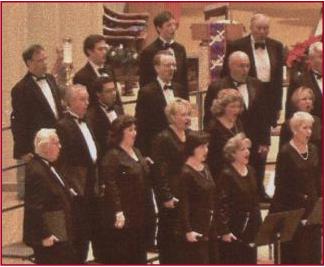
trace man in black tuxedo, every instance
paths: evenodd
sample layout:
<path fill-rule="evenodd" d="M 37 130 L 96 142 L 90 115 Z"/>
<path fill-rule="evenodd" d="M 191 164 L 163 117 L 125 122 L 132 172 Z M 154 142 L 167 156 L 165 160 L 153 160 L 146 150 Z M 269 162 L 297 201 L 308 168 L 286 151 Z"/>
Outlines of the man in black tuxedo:
<path fill-rule="evenodd" d="M 135 111 L 135 116 L 137 120 L 137 134 L 136 145 L 141 151 L 143 155 L 148 156 L 150 155 L 152 141 L 157 134 L 169 126 L 164 111 L 167 104 L 173 101 L 175 97 L 182 97 L 182 86 L 172 81 L 173 76 L 176 69 L 176 62 L 172 53 L 167 50 L 162 50 L 155 55 L 153 64 L 157 74 L 156 79 L 143 87 L 139 91 Z"/>
<path fill-rule="evenodd" d="M 274 128 L 277 124 L 277 120 L 278 120 L 282 104 L 282 92 L 283 70 L 283 45 L 278 41 L 268 37 L 270 24 L 270 20 L 265 14 L 255 14 L 251 19 L 250 29 L 252 33 L 246 37 L 237 40 L 228 44 L 226 50 L 226 55 L 224 61 L 223 70 L 222 72 L 224 76 L 229 74 L 228 57 L 235 51 L 243 51 L 249 56 L 251 67 L 249 72 L 249 76 L 257 78 L 263 83 L 263 90 L 265 95 L 268 100 L 266 104 L 270 123 Z"/>
<path fill-rule="evenodd" d="M 157 39 L 143 50 L 140 56 L 139 68 L 140 72 L 139 74 L 140 78 L 139 82 L 141 88 L 147 84 L 156 80 L 156 74 L 153 62 L 154 57 L 158 51 L 163 50 L 170 50 L 174 56 L 176 60 L 177 67 L 172 81 L 176 82 L 182 86 L 181 97 L 187 100 L 189 97 L 187 75 L 187 60 L 186 51 L 183 45 L 180 44 L 174 40 L 176 30 L 177 26 L 176 21 L 172 14 L 168 11 L 164 11 L 156 16 L 154 19 L 154 24 L 159 35 Z"/>
<path fill-rule="evenodd" d="M 62 176 L 52 164 L 57 160 L 60 150 L 60 142 L 54 129 L 41 129 L 36 133 L 35 142 L 35 155 L 31 161 L 27 164 L 26 171 L 26 192 L 24 213 L 23 234 L 23 239 L 26 244 L 33 248 L 36 264 L 77 264 L 73 248 L 71 244 L 74 237 L 73 226 L 73 219 L 71 215 L 72 199 L 77 193 L 70 186 L 64 176 Z"/>
<path fill-rule="evenodd" d="M 96 214 L 97 207 L 94 207 L 95 200 L 99 192 L 97 163 L 98 153 L 98 148 L 93 134 L 88 124 L 85 119 L 85 115 L 87 111 L 89 98 L 86 87 L 82 85 L 71 85 L 66 92 L 66 99 L 68 106 L 68 111 L 62 119 L 57 123 L 57 132 L 62 144 L 62 150 L 58 162 L 58 166 L 63 175 L 67 178 L 69 182 L 75 189 L 78 194 L 74 201 L 74 215 L 78 222 L 78 227 L 76 230 L 76 239 L 74 244 L 77 254 L 79 264 L 83 264 L 87 257 L 89 241 L 93 239 L 93 232 L 94 220 L 98 220 Z"/>
<path fill-rule="evenodd" d="M 293 93 L 297 88 L 301 86 L 305 86 L 312 89 L 315 96 L 314 108 L 311 113 L 321 119 L 323 118 L 323 64 L 323 46 L 321 42 L 316 42 L 310 46 L 308 53 L 310 68 L 306 67 L 304 71 L 293 78 L 290 82 L 287 93 L 286 106 L 286 119 L 289 119 L 295 110 L 291 102 L 291 97 Z"/>
<path fill-rule="evenodd" d="M 95 80 L 93 87 L 96 94 L 98 100 L 96 104 L 92 104 L 88 109 L 87 114 L 87 118 L 90 126 L 94 134 L 99 146 L 100 152 L 99 159 L 107 152 L 108 146 L 108 134 L 112 123 L 116 118 L 124 113 L 123 107 L 117 103 L 117 90 L 116 85 L 112 77 L 100 77 Z"/>
<path fill-rule="evenodd" d="M 111 77 L 116 83 L 114 72 L 112 68 L 108 65 L 106 61 L 108 46 L 105 40 L 105 36 L 95 34 L 93 35 L 89 35 L 84 41 L 83 50 L 88 59 L 88 61 L 85 66 L 78 71 L 75 75 L 73 79 L 73 84 L 81 84 L 87 87 L 87 92 L 88 90 L 90 104 L 96 103 L 97 99 L 96 93 L 93 87 L 94 80 L 99 77 Z M 120 106 L 121 104 L 121 100 L 119 94 L 117 94 L 117 100 Z"/>
<path fill-rule="evenodd" d="M 24 51 L 22 56 L 28 70 L 27 74 L 14 86 L 11 92 L 12 105 L 11 122 L 11 126 L 14 142 L 14 158 L 21 162 L 27 162 L 31 160 L 33 156 L 33 142 L 35 134 L 40 128 L 53 128 L 58 120 L 62 117 L 62 110 L 61 101 L 59 93 L 59 89 L 53 76 L 47 73 L 47 56 L 43 47 L 38 44 L 34 44 Z M 24 192 L 24 182 L 18 177 L 18 197 L 23 198 Z"/>
<path fill-rule="evenodd" d="M 204 122 L 205 128 L 207 128 L 211 119 L 213 119 L 210 111 L 213 100 L 217 97 L 218 92 L 223 89 L 231 88 L 236 89 L 241 93 L 244 101 L 244 110 L 240 117 L 246 136 L 252 140 L 252 145 L 250 163 L 256 170 L 257 182 L 260 196 L 262 201 L 268 201 L 269 197 L 266 195 L 263 183 L 266 159 L 270 143 L 270 130 L 268 118 L 265 109 L 265 104 L 266 100 L 263 94 L 263 85 L 258 79 L 248 76 L 250 65 L 249 57 L 244 52 L 236 51 L 231 54 L 228 59 L 229 61 L 230 74 L 219 81 L 214 83 L 209 86 L 205 100 L 204 107 Z"/>

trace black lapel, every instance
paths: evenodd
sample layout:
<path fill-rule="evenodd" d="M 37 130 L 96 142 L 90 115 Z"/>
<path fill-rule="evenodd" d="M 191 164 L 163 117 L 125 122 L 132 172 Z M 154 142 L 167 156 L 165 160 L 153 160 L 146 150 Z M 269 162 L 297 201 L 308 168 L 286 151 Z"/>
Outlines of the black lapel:
<path fill-rule="evenodd" d="M 155 81 L 155 87 L 154 85 L 153 89 L 155 92 L 156 97 L 157 101 L 157 105 L 162 106 L 160 107 L 165 107 L 167 104 L 166 100 L 162 91 L 163 90 L 160 85 L 158 81 L 156 79 Z"/>
<path fill-rule="evenodd" d="M 85 65 L 85 68 L 87 72 L 89 75 L 89 81 L 93 81 L 98 77 L 95 71 L 92 66 L 91 66 L 89 62 Z"/>
<path fill-rule="evenodd" d="M 272 44 L 270 40 L 270 39 L 267 38 L 265 42 L 270 61 L 271 77 L 274 77 L 274 73 L 278 65 L 279 65 L 277 61 L 277 52 L 275 48 Z"/>
<path fill-rule="evenodd" d="M 253 49 L 251 43 L 251 35 L 250 35 L 246 37 L 245 43 L 245 47 L 247 47 L 242 51 L 246 52 L 249 58 L 251 67 L 250 66 L 251 70 L 250 69 L 251 76 L 252 76 L 256 77 L 257 75 L 255 63 L 254 54 Z"/>
<path fill-rule="evenodd" d="M 57 89 L 58 89 L 56 85 L 48 75 L 46 75 L 47 77 L 47 81 L 49 85 L 55 102 L 58 113 L 58 116 L 59 118 L 62 117 L 62 111 L 60 99 L 58 95 L 58 93 Z"/>

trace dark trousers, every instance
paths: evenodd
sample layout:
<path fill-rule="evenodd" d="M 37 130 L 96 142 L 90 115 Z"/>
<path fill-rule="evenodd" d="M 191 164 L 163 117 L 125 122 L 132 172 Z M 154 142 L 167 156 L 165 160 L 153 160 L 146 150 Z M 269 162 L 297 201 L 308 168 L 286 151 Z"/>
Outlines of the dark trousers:
<path fill-rule="evenodd" d="M 76 258 L 76 256 L 72 247 L 69 243 L 65 242 L 59 242 L 50 247 L 45 247 L 41 246 L 33 247 L 34 254 L 35 256 L 35 260 L 36 264 L 53 264 L 58 265 L 77 264 L 78 262 Z"/>
<path fill-rule="evenodd" d="M 146 251 L 144 241 L 144 229 L 139 228 L 131 229 L 113 229 L 106 231 L 105 240 L 105 244 L 103 249 L 104 255 L 103 264 L 139 264 L 143 265 L 146 264 Z"/>
<path fill-rule="evenodd" d="M 157 240 L 158 244 L 159 254 L 159 260 L 160 264 L 181 264 L 180 259 L 180 238 L 176 234 L 176 228 L 175 230 L 177 219 L 178 211 L 177 207 L 173 209 L 169 209 L 161 207 L 159 211 L 158 234 Z"/>
<path fill-rule="evenodd" d="M 249 247 L 248 245 L 242 242 L 234 241 L 229 243 L 227 242 L 220 241 L 220 258 L 221 264 L 257 264 L 257 250 L 258 249 Z"/>
<path fill-rule="evenodd" d="M 272 83 L 268 82 L 264 83 L 263 81 L 263 88 L 265 100 L 267 116 L 270 126 L 276 127 L 277 123 L 277 114 L 281 108 L 282 101 L 282 95 L 276 96 L 278 95 L 274 94 L 274 89 Z M 280 97 L 281 99 L 277 99 Z"/>
<path fill-rule="evenodd" d="M 282 243 L 281 250 L 281 264 L 304 264 L 302 265 L 317 264 L 317 265 L 321 264 L 321 227 L 317 226 L 304 226 L 306 227 L 299 226 L 292 240 L 288 242 Z"/>
<path fill-rule="evenodd" d="M 258 152 L 258 145 L 254 145 L 254 143 L 251 150 L 250 161 L 250 165 L 254 168 L 256 175 L 256 179 L 258 190 L 259 195 L 262 196 L 265 194 L 265 190 L 263 182 L 264 182 L 265 171 L 266 161 L 267 156 L 264 156 L 259 153 Z"/>

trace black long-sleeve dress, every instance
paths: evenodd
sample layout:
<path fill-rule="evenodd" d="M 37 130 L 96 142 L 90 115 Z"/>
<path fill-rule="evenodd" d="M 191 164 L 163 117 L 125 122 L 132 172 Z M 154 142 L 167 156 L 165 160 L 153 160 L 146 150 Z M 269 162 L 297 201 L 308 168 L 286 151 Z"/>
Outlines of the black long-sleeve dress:
<path fill-rule="evenodd" d="M 181 264 L 210 264 L 215 262 L 218 255 L 215 244 L 215 237 L 214 228 L 212 223 L 214 214 L 216 191 L 216 187 L 209 170 L 206 165 L 202 171 L 197 171 L 185 163 L 181 173 L 180 182 L 179 222 L 180 224 L 179 231 L 182 247 Z M 186 240 L 186 233 L 190 232 L 194 231 L 203 235 L 202 239 L 197 242 L 192 243 Z M 214 251 L 209 254 L 209 248 Z M 213 255 L 214 259 L 209 258 Z"/>
<path fill-rule="evenodd" d="M 308 153 L 305 155 L 300 155 L 290 143 L 283 145 L 278 155 L 276 167 L 275 185 L 276 187 L 275 192 L 271 206 L 270 212 L 276 212 L 293 210 L 301 208 L 306 209 L 302 219 L 306 219 L 312 210 L 318 198 L 317 193 L 318 169 L 318 156 L 316 147 L 312 144 L 308 144 Z M 300 224 L 294 236 L 292 241 L 286 242 L 282 244 L 281 259 L 283 264 L 320 264 L 321 254 L 321 238 L 320 227 L 316 226 L 303 226 Z"/>
<path fill-rule="evenodd" d="M 184 147 L 185 143 L 181 141 L 173 130 L 169 127 L 158 135 L 154 141 L 152 152 L 152 158 L 154 162 L 153 172 L 154 188 L 159 210 L 158 233 L 157 239 L 160 257 L 160 264 L 174 264 L 179 263 L 179 255 L 177 247 L 178 241 L 175 232 L 175 228 L 177 224 L 178 212 L 178 207 L 171 209 L 164 207 L 163 203 L 170 200 L 174 197 L 179 198 L 179 190 L 180 174 L 185 161 L 184 156 Z"/>
<path fill-rule="evenodd" d="M 220 187 L 218 195 L 219 202 L 217 208 L 218 215 L 220 219 L 217 222 L 217 231 L 220 236 L 225 234 L 232 233 L 237 237 L 238 241 L 233 241 L 229 243 L 221 241 L 220 244 L 220 257 L 223 264 L 257 264 L 257 250 L 248 246 L 249 243 L 252 242 L 262 221 L 259 207 L 258 196 L 258 192 L 255 175 L 255 171 L 248 165 L 248 172 L 246 176 L 242 176 L 235 170 L 233 166 L 229 165 L 222 170 L 220 178 Z"/>
<path fill-rule="evenodd" d="M 239 119 L 231 129 L 226 128 L 218 119 L 214 119 L 216 120 L 211 121 L 210 125 L 207 130 L 210 135 L 209 150 L 208 149 L 207 163 L 211 172 L 213 179 L 216 181 L 225 164 L 225 160 L 223 154 L 223 148 L 229 139 L 241 132 L 243 132 L 243 127 L 241 122 Z"/>
<path fill-rule="evenodd" d="M 126 151 L 119 147 L 109 150 L 102 160 L 100 169 L 101 175 L 105 180 L 106 190 L 104 198 L 104 204 L 102 220 L 105 230 L 106 242 L 105 247 L 107 256 L 104 263 L 109 264 L 146 264 L 146 258 L 144 236 L 146 222 L 145 213 L 145 209 L 147 190 L 147 177 L 149 169 L 145 160 L 138 149 L 134 149 L 138 160 L 131 157 Z M 114 228 L 115 218 L 115 213 L 123 211 L 125 218 L 125 224 L 123 229 L 118 229 Z"/>

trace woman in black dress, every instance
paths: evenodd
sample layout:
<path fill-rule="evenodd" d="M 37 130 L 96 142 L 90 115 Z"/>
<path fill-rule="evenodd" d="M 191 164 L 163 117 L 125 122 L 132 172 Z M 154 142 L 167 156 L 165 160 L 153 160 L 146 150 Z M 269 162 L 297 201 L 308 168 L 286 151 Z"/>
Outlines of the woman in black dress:
<path fill-rule="evenodd" d="M 243 111 L 243 107 L 244 103 L 241 94 L 237 90 L 233 89 L 223 89 L 218 93 L 218 97 L 214 101 L 210 112 L 214 115 L 214 119 L 211 120 L 209 126 L 207 130 L 210 135 L 209 150 L 207 159 L 207 163 L 210 169 L 212 175 L 216 182 L 225 162 L 223 155 L 223 148 L 224 146 L 230 138 L 243 131 L 243 128 L 239 118 L 240 113 Z"/>
<path fill-rule="evenodd" d="M 270 210 L 270 212 L 275 212 L 286 211 L 304 208 L 306 209 L 301 222 L 293 237 L 292 241 L 286 242 L 282 244 L 281 259 L 283 264 L 321 264 L 321 236 L 320 227 L 315 225 L 311 226 L 305 225 L 306 220 L 313 208 L 318 198 L 317 193 L 317 185 L 319 180 L 318 161 L 318 154 L 317 149 L 313 144 L 309 142 L 312 135 L 313 116 L 305 112 L 295 112 L 290 121 L 290 128 L 293 134 L 292 138 L 288 143 L 283 145 L 278 155 L 276 166 L 275 184 L 276 188 Z"/>
<path fill-rule="evenodd" d="M 207 155 L 209 135 L 201 132 L 191 132 L 187 137 L 185 145 L 185 153 L 186 161 L 181 173 L 179 195 L 179 227 L 178 231 L 181 242 L 181 264 L 207 264 L 216 263 L 216 260 L 218 252 L 215 245 L 215 236 L 212 225 L 214 213 L 216 190 L 215 184 L 208 168 L 204 163 Z M 211 260 L 210 256 L 214 257 Z"/>
<path fill-rule="evenodd" d="M 187 135 L 187 131 L 190 125 L 191 106 L 188 101 L 181 99 L 177 99 L 167 106 L 165 110 L 166 115 L 170 124 L 168 128 L 160 133 L 153 142 L 152 157 L 154 162 L 153 171 L 154 187 L 159 211 L 158 232 L 157 240 L 158 244 L 160 264 L 175 264 L 179 263 L 178 239 L 176 238 L 175 231 L 176 223 L 178 215 L 178 202 L 179 180 L 182 167 L 184 164 L 184 146 Z"/>
<path fill-rule="evenodd" d="M 261 216 L 259 207 L 257 183 L 254 169 L 248 165 L 250 152 L 251 142 L 242 132 L 229 140 L 224 148 L 224 156 L 231 163 L 223 168 L 220 177 L 220 187 L 218 191 L 218 200 L 217 210 L 219 218 L 217 221 L 217 232 L 221 238 L 220 247 L 220 257 L 223 264 L 257 264 L 257 252 L 256 248 L 251 248 L 248 244 L 252 242 L 256 234 L 261 223 Z"/>
<path fill-rule="evenodd" d="M 103 222 L 105 230 L 105 240 L 104 255 L 106 255 L 105 264 L 146 264 L 146 254 L 144 238 L 145 226 L 145 205 L 147 190 L 147 176 L 149 172 L 149 168 L 146 161 L 141 154 L 139 150 L 134 147 L 134 143 L 136 135 L 135 120 L 132 116 L 124 115 L 117 118 L 112 124 L 110 139 L 113 148 L 109 150 L 102 160 L 100 169 L 101 175 L 105 181 L 105 190 L 103 216 Z"/>

